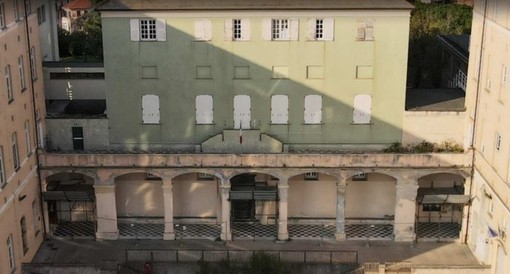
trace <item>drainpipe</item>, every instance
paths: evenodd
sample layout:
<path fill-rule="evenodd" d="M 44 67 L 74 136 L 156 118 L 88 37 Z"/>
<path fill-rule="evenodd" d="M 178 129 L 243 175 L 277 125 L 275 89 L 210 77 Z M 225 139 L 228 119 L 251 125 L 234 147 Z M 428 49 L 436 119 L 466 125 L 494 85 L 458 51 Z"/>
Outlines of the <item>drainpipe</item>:
<path fill-rule="evenodd" d="M 36 141 L 34 145 L 35 145 L 36 171 L 37 171 L 38 185 L 40 201 L 40 217 L 44 215 L 43 209 L 42 188 L 42 182 L 40 169 L 39 152 L 39 130 L 37 124 L 36 101 L 35 94 L 34 81 L 34 77 L 32 69 L 35 65 L 30 57 L 31 48 L 30 31 L 28 20 L 27 0 L 23 0 L 23 6 L 25 21 L 26 38 L 27 44 L 30 68 L 29 71 L 30 77 L 30 81 L 32 100 L 32 113 L 34 121 L 34 129 Z M 46 238 L 47 235 L 45 219 L 46 218 L 42 217 L 43 227 L 43 234 Z M 33 53 L 35 55 L 35 47 Z"/>
<path fill-rule="evenodd" d="M 469 196 L 472 196 L 473 189 L 473 185 L 475 166 L 475 155 L 476 149 L 474 145 L 475 141 L 476 133 L 476 124 L 480 99 L 481 77 L 482 68 L 483 62 L 483 55 L 482 55 L 485 43 L 485 31 L 487 15 L 488 0 L 485 0 L 484 5 L 482 25 L 481 36 L 480 50 L 476 53 L 480 56 L 477 74 L 476 97 L 474 108 L 473 120 L 472 124 L 473 128 L 471 135 L 471 143 L 469 148 L 472 152 L 472 156 L 471 163 L 472 164 L 470 178 L 471 182 L 469 192 Z M 467 243 L 469 232 L 469 224 L 471 216 L 470 214 L 472 205 L 471 206 L 471 202 L 468 207 L 467 219 L 466 226 L 466 233 L 463 241 Z"/>

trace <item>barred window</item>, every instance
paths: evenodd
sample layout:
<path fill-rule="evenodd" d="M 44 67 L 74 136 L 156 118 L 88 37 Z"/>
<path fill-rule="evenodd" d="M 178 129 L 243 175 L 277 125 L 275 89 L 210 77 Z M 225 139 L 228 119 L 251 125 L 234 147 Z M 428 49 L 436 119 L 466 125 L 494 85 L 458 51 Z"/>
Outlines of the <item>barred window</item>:
<path fill-rule="evenodd" d="M 157 37 L 156 32 L 156 20 L 154 19 L 144 19 L 140 20 L 140 35 L 141 40 L 146 40 L 144 41 L 151 40 L 156 40 Z"/>

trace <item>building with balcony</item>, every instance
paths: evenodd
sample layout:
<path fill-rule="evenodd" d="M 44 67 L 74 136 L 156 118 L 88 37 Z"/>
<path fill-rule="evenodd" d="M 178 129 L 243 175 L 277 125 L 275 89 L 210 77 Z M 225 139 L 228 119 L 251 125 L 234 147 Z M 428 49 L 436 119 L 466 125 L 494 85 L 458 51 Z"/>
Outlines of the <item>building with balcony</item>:
<path fill-rule="evenodd" d="M 410 4 L 400 0 L 381 1 L 363 0 L 352 4 L 348 1 L 292 2 L 259 1 L 255 3 L 189 1 L 184 7 L 176 1 L 141 1 L 111 0 L 101 4 L 105 66 L 48 65 L 45 73 L 48 111 L 49 145 L 40 158 L 45 217 L 48 231 L 59 237 L 82 236 L 100 239 L 175 239 L 202 238 L 227 240 L 246 239 L 311 239 L 325 237 L 339 240 L 370 239 L 408 242 L 418 240 L 464 241 L 469 200 L 471 157 L 469 153 L 437 153 L 419 154 L 383 153 L 391 144 L 430 141 L 440 143 L 459 128 L 433 122 L 434 115 L 409 115 L 404 112 Z M 448 119 L 465 121 L 461 110 L 454 109 Z M 465 134 L 456 134 L 453 139 L 462 142 Z"/>
<path fill-rule="evenodd" d="M 507 273 L 510 268 L 508 250 L 510 243 L 508 235 L 510 231 L 510 178 L 509 153 L 510 143 L 508 139 L 510 132 L 507 119 L 509 112 L 507 105 L 510 101 L 509 90 L 509 77 L 510 55 L 508 51 L 508 45 L 510 41 L 509 6 L 507 1 L 490 0 L 486 1 L 475 1 L 471 43 L 470 49 L 471 55 L 467 80 L 467 130 L 470 136 L 474 131 L 474 139 L 470 141 L 474 148 L 474 170 L 471 194 L 473 198 L 468 237 L 468 244 L 479 260 L 486 264 L 492 265 L 495 273 Z"/>
<path fill-rule="evenodd" d="M 0 273 L 21 273 L 21 264 L 31 261 L 38 249 L 44 237 L 42 206 L 38 168 L 37 147 L 43 144 L 45 108 L 42 74 L 42 58 L 40 48 L 38 26 L 38 3 L 34 1 L 0 1 L 0 42 L 1 46 L 0 65 L 2 76 L 0 80 L 0 219 Z"/>

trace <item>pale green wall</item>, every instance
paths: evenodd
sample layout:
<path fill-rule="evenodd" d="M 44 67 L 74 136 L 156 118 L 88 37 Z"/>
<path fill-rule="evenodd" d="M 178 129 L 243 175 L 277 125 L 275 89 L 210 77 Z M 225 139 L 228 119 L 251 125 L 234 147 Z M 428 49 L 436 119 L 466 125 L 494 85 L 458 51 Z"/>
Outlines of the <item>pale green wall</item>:
<path fill-rule="evenodd" d="M 213 33 L 211 42 L 195 42 L 193 35 L 195 17 L 185 18 L 166 18 L 167 28 L 167 42 L 130 42 L 129 18 L 103 17 L 103 27 L 108 114 L 110 123 L 110 144 L 137 144 L 142 147 L 148 142 L 165 145 L 200 143 L 225 129 L 233 129 L 233 96 L 237 94 L 251 94 L 252 109 L 251 119 L 256 128 L 288 144 L 381 144 L 401 141 L 405 94 L 409 18 L 404 11 L 400 17 L 374 17 L 375 41 L 356 42 L 358 17 L 335 17 L 335 42 L 306 41 L 307 17 L 300 18 L 299 41 L 262 41 L 262 17 L 251 17 L 251 42 L 224 41 L 224 18 L 212 18 Z M 372 94 L 372 125 L 352 125 L 352 102 L 355 94 Z M 161 125 L 141 125 L 141 98 L 142 94 L 155 94 L 160 95 Z M 323 125 L 303 125 L 304 96 L 310 94 L 323 94 Z M 270 125 L 270 99 L 272 94 L 289 94 L 289 125 Z M 214 125 L 195 125 L 195 95 L 210 94 L 214 97 Z M 374 64 L 374 80 L 355 80 L 356 65 L 365 65 Z M 290 80 L 271 80 L 271 66 L 289 66 Z M 250 80 L 233 80 L 233 67 L 238 65 L 250 66 Z M 306 79 L 306 68 L 310 65 L 324 66 L 324 79 Z M 141 65 L 158 65 L 158 79 L 141 79 Z M 212 66 L 213 80 L 195 79 L 195 66 Z"/>

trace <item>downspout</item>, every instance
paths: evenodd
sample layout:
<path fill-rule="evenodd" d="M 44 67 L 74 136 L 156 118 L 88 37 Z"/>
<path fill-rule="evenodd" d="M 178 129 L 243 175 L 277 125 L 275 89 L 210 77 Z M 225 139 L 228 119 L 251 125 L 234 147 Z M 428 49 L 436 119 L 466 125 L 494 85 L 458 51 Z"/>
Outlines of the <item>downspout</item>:
<path fill-rule="evenodd" d="M 471 139 L 470 150 L 472 151 L 471 168 L 470 180 L 471 180 L 469 191 L 469 197 L 471 197 L 473 192 L 473 186 L 475 166 L 475 159 L 476 149 L 474 145 L 475 141 L 476 133 L 476 129 L 478 112 L 480 97 L 481 80 L 482 74 L 481 76 L 483 61 L 483 55 L 482 55 L 485 43 L 485 29 L 486 25 L 487 13 L 488 0 L 485 0 L 484 5 L 482 25 L 481 36 L 480 50 L 476 53 L 480 56 L 477 74 L 476 97 L 475 101 L 473 119 L 473 127 L 471 135 Z M 466 227 L 466 232 L 464 236 L 464 242 L 467 243 L 469 233 L 469 224 L 471 216 L 470 214 L 472 205 L 470 201 L 468 208 Z"/>
<path fill-rule="evenodd" d="M 40 216 L 38 217 L 44 216 L 43 207 L 42 190 L 42 182 L 40 169 L 39 152 L 39 130 L 37 125 L 36 100 L 35 96 L 34 77 L 32 67 L 36 68 L 35 67 L 35 62 L 33 63 L 30 52 L 31 52 L 30 28 L 29 27 L 28 19 L 27 0 L 23 0 L 23 4 L 25 23 L 26 37 L 28 52 L 30 68 L 30 80 L 32 100 L 32 106 L 33 110 L 32 113 L 34 121 L 35 143 L 35 147 L 36 169 L 37 173 L 40 202 Z M 46 225 L 44 217 L 42 217 L 43 227 L 43 235 L 47 237 Z M 35 55 L 35 49 L 33 53 Z M 34 62 L 35 60 L 35 56 L 34 57 Z"/>

